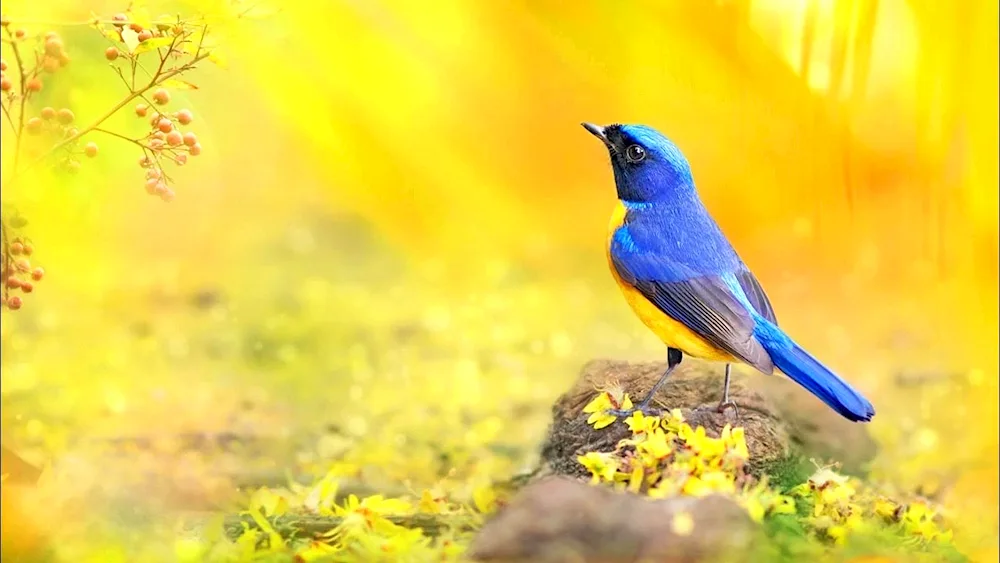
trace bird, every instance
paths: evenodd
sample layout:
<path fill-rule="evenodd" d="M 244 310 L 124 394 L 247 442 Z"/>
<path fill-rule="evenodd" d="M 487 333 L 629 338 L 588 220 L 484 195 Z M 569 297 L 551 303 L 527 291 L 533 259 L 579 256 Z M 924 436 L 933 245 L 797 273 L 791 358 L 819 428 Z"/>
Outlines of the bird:
<path fill-rule="evenodd" d="M 626 417 L 637 410 L 647 414 L 657 414 L 649 402 L 686 355 L 711 361 L 725 362 L 723 393 L 717 409 L 722 413 L 731 407 L 739 417 L 738 407 L 729 397 L 732 363 L 748 365 L 769 376 L 779 370 L 842 416 L 854 422 L 870 422 L 876 411 L 868 399 L 799 345 L 778 324 L 775 312 L 762 286 L 737 253 L 698 195 L 688 160 L 674 142 L 652 127 L 636 124 L 597 125 L 584 122 L 582 127 L 604 143 L 610 156 L 618 200 L 608 226 L 607 255 L 611 273 L 635 315 L 667 346 L 667 368 L 648 394 L 631 409 L 615 409 L 610 413 Z"/>

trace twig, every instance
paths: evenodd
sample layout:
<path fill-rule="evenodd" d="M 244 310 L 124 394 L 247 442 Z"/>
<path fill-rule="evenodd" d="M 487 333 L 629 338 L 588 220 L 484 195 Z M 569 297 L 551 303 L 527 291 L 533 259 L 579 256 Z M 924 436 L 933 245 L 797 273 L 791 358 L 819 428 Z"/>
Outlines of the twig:
<path fill-rule="evenodd" d="M 15 125 L 8 109 L 7 105 L 1 104 L 3 112 L 14 134 L 17 135 L 17 129 Z"/>
<path fill-rule="evenodd" d="M 20 80 L 19 87 L 19 100 L 18 123 L 15 129 L 15 147 L 12 168 L 12 178 L 17 176 L 19 164 L 24 125 L 24 112 L 26 96 L 27 75 L 17 42 L 9 28 L 5 26 L 4 30 L 8 36 L 18 70 Z"/>
<path fill-rule="evenodd" d="M 90 125 L 80 130 L 75 134 L 63 140 L 52 147 L 42 155 L 19 172 L 15 172 L 15 176 L 10 179 L 7 188 L 15 182 L 23 173 L 49 158 L 54 153 L 77 140 L 83 136 L 100 127 L 102 123 L 131 102 L 144 94 L 148 90 L 177 75 L 190 70 L 196 64 L 211 54 L 207 52 L 193 58 L 190 62 L 164 73 L 155 75 L 148 85 L 132 92 Z"/>
<path fill-rule="evenodd" d="M 113 136 L 128 142 L 135 144 L 143 149 L 147 148 L 137 140 L 115 132 L 98 127 L 94 127 L 93 130 L 94 132 L 98 132 Z"/>

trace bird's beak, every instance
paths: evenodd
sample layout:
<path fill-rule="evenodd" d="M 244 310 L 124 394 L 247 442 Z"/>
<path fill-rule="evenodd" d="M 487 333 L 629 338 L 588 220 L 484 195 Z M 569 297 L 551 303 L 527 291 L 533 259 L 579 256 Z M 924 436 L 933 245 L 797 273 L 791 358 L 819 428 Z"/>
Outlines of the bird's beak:
<path fill-rule="evenodd" d="M 591 123 L 585 122 L 581 124 L 585 129 L 603 142 L 606 146 L 611 147 L 611 145 L 605 133 L 605 128 Z"/>

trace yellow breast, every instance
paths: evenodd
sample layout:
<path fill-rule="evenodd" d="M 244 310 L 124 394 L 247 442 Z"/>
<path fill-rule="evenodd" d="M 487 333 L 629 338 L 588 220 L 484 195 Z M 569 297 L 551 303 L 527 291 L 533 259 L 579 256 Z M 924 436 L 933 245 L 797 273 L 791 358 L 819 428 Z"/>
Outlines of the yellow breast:
<path fill-rule="evenodd" d="M 607 253 L 611 273 L 631 308 L 644 324 L 658 336 L 665 345 L 679 349 L 685 354 L 709 360 L 726 361 L 736 361 L 730 354 L 715 347 L 682 324 L 662 312 L 658 307 L 643 296 L 642 293 L 627 283 L 619 276 L 611 260 L 611 242 L 615 231 L 623 224 L 627 209 L 618 201 L 609 222 Z"/>

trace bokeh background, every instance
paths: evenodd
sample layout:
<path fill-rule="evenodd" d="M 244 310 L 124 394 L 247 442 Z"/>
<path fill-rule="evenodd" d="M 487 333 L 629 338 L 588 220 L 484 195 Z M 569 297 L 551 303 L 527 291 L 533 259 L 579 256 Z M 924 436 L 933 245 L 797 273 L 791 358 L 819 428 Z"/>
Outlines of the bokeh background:
<path fill-rule="evenodd" d="M 704 201 L 767 289 L 785 328 L 869 395 L 879 410 L 869 429 L 881 445 L 875 476 L 939 499 L 956 521 L 956 542 L 979 560 L 997 557 L 998 435 L 998 3 L 986 0 L 947 3 L 916 0 L 556 1 L 395 0 L 251 3 L 215 1 L 143 3 L 150 13 L 209 13 L 227 64 L 205 66 L 190 77 L 200 89 L 175 92 L 172 106 L 192 108 L 206 153 L 178 172 L 177 200 L 167 205 L 147 196 L 132 147 L 98 136 L 102 155 L 73 178 L 44 173 L 2 195 L 4 207 L 22 213 L 48 277 L 18 313 L 2 313 L 3 441 L 47 468 L 50 503 L 29 502 L 24 522 L 87 521 L 135 523 L 139 517 L 225 498 L 235 471 L 317 470 L 333 459 L 361 464 L 374 484 L 415 486 L 451 475 L 455 490 L 516 472 L 545 431 L 548 404 L 572 381 L 581 363 L 596 356 L 658 360 L 663 348 L 631 315 L 606 271 L 603 244 L 614 192 L 607 156 L 579 122 L 649 123 L 669 135 L 687 152 Z M 106 40 L 84 24 L 59 27 L 73 61 L 48 103 L 72 106 L 83 122 L 102 113 L 124 94 L 102 56 Z M 124 10 L 121 2 L 5 0 L 3 12 L 35 32 Z M 261 450 L 223 458 L 193 453 L 176 440 L 228 434 L 255 437 Z M 110 122 L 117 131 L 139 131 L 142 124 L 127 109 Z M 124 558 L 123 532 L 117 528 L 100 554 Z M 134 532 L 129 549 L 146 549 L 151 540 Z M 516 455 L 497 455 L 496 442 L 509 443 Z M 4 167 L 11 155 L 4 129 Z"/>

